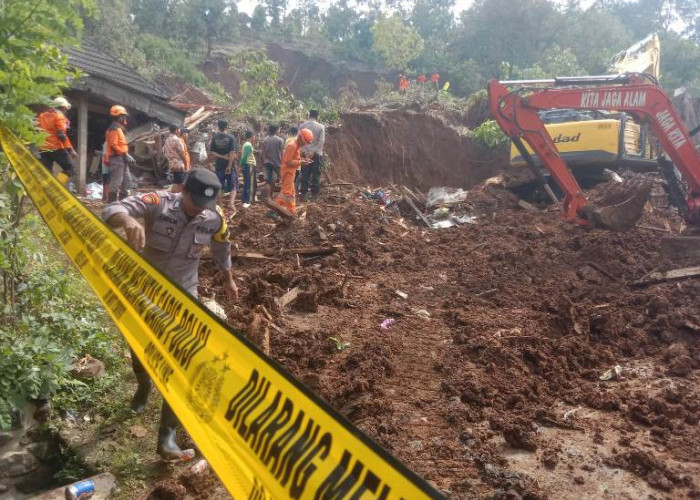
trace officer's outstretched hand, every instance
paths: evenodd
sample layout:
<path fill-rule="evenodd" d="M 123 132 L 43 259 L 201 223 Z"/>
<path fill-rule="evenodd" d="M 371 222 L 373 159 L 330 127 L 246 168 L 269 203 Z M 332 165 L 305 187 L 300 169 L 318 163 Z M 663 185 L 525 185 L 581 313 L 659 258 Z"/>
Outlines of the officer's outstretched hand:
<path fill-rule="evenodd" d="M 142 225 L 135 219 L 129 216 L 124 223 L 123 226 L 129 243 L 135 250 L 140 252 L 145 246 L 145 231 Z"/>

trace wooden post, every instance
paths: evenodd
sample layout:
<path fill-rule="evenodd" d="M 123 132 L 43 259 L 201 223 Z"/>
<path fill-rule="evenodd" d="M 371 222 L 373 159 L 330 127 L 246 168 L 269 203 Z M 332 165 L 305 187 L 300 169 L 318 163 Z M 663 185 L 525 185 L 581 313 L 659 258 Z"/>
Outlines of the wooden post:
<path fill-rule="evenodd" d="M 79 194 L 84 195 L 86 191 L 87 163 L 87 144 L 88 108 L 86 99 L 84 97 L 80 97 L 78 103 L 78 186 L 77 186 Z"/>

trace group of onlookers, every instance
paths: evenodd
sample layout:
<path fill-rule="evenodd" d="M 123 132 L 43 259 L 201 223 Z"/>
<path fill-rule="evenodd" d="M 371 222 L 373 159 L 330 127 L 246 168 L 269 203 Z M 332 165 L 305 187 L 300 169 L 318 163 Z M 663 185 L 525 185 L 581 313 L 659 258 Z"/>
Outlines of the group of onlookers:
<path fill-rule="evenodd" d="M 325 126 L 318 122 L 319 110 L 311 109 L 308 114 L 308 119 L 298 127 L 291 126 L 286 140 L 279 135 L 280 125 L 269 124 L 266 136 L 256 150 L 256 138 L 253 131 L 245 129 L 241 138 L 243 143 L 239 150 L 237 138 L 228 132 L 228 122 L 222 119 L 217 122 L 217 131 L 208 143 L 208 157 L 220 182 L 222 195 L 228 195 L 229 210 L 233 213 L 237 192 L 241 192 L 242 208 L 248 208 L 256 199 L 258 180 L 258 163 L 255 155 L 260 155 L 266 188 L 263 195 L 271 200 L 277 183 L 281 183 L 279 196 L 274 201 L 294 214 L 297 197 L 305 202 L 318 197 L 320 192 L 325 134 Z M 124 106 L 114 105 L 109 109 L 112 121 L 105 134 L 102 156 L 103 201 L 110 202 L 125 198 L 131 185 L 130 167 L 136 163 L 130 153 L 125 134 L 128 113 Z M 61 169 L 58 178 L 66 184 L 74 172 L 76 153 L 67 135 L 70 123 L 66 115 L 71 105 L 64 97 L 57 97 L 52 103 L 52 107 L 38 116 L 39 127 L 48 135 L 40 151 L 41 162 L 51 170 L 55 161 Z M 167 162 L 172 184 L 171 193 L 181 192 L 192 164 L 187 141 L 189 130 L 172 124 L 163 143 L 162 152 Z M 242 189 L 239 189 L 239 173 L 242 178 Z"/>

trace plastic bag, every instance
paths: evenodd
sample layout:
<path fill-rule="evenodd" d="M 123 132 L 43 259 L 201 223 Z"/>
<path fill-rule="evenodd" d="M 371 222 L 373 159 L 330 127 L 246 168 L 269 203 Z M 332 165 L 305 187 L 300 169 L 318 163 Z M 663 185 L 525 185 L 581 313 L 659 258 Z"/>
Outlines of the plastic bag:
<path fill-rule="evenodd" d="M 88 199 L 95 200 L 101 200 L 103 195 L 103 186 L 97 182 L 93 182 L 86 186 L 86 194 Z"/>
<path fill-rule="evenodd" d="M 205 143 L 201 141 L 200 141 L 195 144 L 195 149 L 198 149 L 199 161 L 201 163 L 207 162 L 208 156 L 206 149 Z"/>

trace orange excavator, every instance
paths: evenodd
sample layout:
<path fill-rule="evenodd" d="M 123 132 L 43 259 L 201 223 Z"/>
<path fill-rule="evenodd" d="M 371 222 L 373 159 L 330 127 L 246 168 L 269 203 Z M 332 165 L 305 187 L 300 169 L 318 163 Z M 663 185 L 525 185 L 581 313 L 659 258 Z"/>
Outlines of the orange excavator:
<path fill-rule="evenodd" d="M 700 156 L 691 138 L 699 129 L 688 132 L 664 90 L 651 75 L 639 73 L 630 74 L 557 78 L 549 80 L 489 81 L 488 85 L 490 109 L 493 117 L 513 143 L 553 200 L 558 201 L 524 143 L 529 145 L 564 193 L 562 204 L 565 219 L 580 225 L 592 225 L 614 230 L 624 230 L 634 225 L 641 215 L 651 190 L 651 183 L 642 178 L 633 179 L 622 184 L 596 206 L 589 203 L 576 180 L 560 155 L 539 114 L 543 110 L 557 109 L 604 110 L 627 113 L 652 133 L 657 141 L 659 170 L 665 178 L 670 202 L 675 205 L 689 226 L 697 230 L 700 226 Z M 694 245 L 700 244 L 694 237 Z"/>

